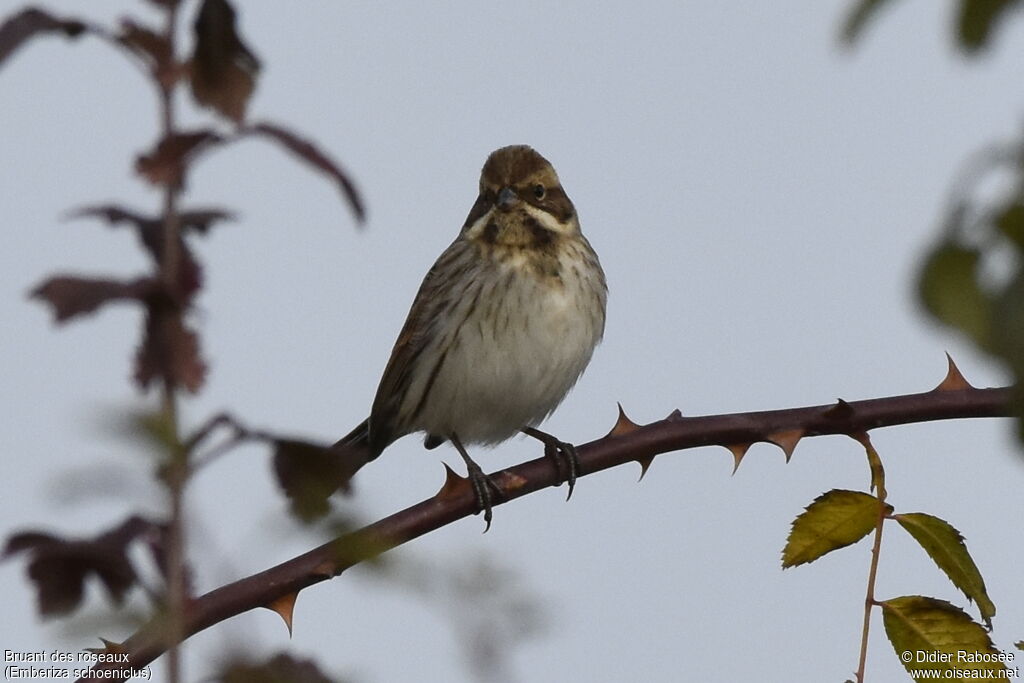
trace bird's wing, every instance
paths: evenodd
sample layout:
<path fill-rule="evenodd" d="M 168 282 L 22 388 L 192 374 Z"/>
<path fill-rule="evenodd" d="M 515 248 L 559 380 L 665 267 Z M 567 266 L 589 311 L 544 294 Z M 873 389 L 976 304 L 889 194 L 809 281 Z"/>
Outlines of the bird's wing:
<path fill-rule="evenodd" d="M 408 433 L 406 424 L 412 415 L 399 415 L 414 379 L 422 373 L 431 373 L 441 358 L 426 358 L 423 353 L 439 338 L 435 332 L 444 322 L 459 299 L 465 295 L 466 276 L 475 264 L 475 259 L 470 252 L 475 246 L 460 237 L 444 251 L 425 276 L 394 346 L 377 391 L 369 421 L 369 439 L 371 449 L 378 453 L 395 440 Z M 413 406 L 420 402 L 421 397 L 414 397 Z"/>

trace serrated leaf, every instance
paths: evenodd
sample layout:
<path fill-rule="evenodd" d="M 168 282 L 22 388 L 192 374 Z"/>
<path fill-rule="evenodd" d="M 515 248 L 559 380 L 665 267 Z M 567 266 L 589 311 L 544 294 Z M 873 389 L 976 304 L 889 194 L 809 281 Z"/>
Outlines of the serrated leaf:
<path fill-rule="evenodd" d="M 966 596 L 977 604 L 983 621 L 991 629 L 991 618 L 996 614 L 996 608 L 988 596 L 982 576 L 966 547 L 963 537 L 952 525 L 941 519 L 925 513 L 902 513 L 894 516 L 900 525 L 913 537 L 935 563 Z"/>
<path fill-rule="evenodd" d="M 888 637 L 895 651 L 908 671 L 921 670 L 939 672 L 938 679 L 947 671 L 1002 671 L 1007 667 L 1000 661 L 968 661 L 972 659 L 991 659 L 999 654 L 984 628 L 972 620 L 964 611 L 945 601 L 923 596 L 904 596 L 882 602 L 883 622 Z M 916 681 L 932 680 L 917 676 Z"/>
<path fill-rule="evenodd" d="M 928 312 L 942 323 L 958 329 L 984 348 L 988 347 L 991 333 L 992 303 L 980 286 L 977 275 L 980 258 L 978 250 L 949 242 L 944 242 L 930 252 L 921 271 L 918 282 L 919 297 Z"/>
<path fill-rule="evenodd" d="M 878 498 L 861 492 L 834 489 L 816 498 L 794 521 L 783 554 L 783 568 L 809 563 L 830 552 L 855 543 L 868 534 L 876 525 L 883 504 Z"/>

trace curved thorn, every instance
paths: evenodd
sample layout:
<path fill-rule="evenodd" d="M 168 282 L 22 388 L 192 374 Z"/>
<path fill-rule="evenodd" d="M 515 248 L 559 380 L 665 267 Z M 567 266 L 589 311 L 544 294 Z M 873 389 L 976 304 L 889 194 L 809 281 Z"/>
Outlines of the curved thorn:
<path fill-rule="evenodd" d="M 641 467 L 641 473 L 639 478 L 638 483 L 643 480 L 649 469 L 654 460 L 655 456 L 651 455 L 653 456 L 638 458 L 636 460 Z"/>
<path fill-rule="evenodd" d="M 788 463 L 796 446 L 799 441 L 805 434 L 805 430 L 801 428 L 785 430 L 769 435 L 767 440 L 781 448 L 785 455 L 786 462 Z"/>
<path fill-rule="evenodd" d="M 742 460 L 752 444 L 748 442 L 746 443 L 731 444 L 724 446 L 732 453 L 734 460 L 734 467 L 732 473 L 734 476 Z"/>
<path fill-rule="evenodd" d="M 290 638 L 292 636 L 293 614 L 295 602 L 298 595 L 298 591 L 281 596 L 264 606 L 278 614 L 284 621 L 289 633 Z"/>
<path fill-rule="evenodd" d="M 631 433 L 640 427 L 627 417 L 623 409 L 621 403 L 618 403 L 618 417 L 614 426 L 605 438 L 613 436 L 618 436 Z"/>
<path fill-rule="evenodd" d="M 442 463 L 445 469 L 445 479 L 441 487 L 434 496 L 439 499 L 445 499 L 457 496 L 467 480 L 458 474 L 446 463 Z"/>
<path fill-rule="evenodd" d="M 975 388 L 967 381 L 947 351 L 946 355 L 948 363 L 948 367 L 946 376 L 933 391 L 952 391 L 968 389 L 973 389 Z"/>

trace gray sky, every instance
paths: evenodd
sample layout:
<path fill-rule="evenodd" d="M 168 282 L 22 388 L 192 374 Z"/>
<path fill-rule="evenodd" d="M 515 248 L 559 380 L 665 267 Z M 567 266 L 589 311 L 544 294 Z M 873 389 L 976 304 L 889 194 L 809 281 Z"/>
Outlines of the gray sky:
<path fill-rule="evenodd" d="M 999 385 L 1006 378 L 957 339 L 929 324 L 916 307 L 910 278 L 940 219 L 951 177 L 972 150 L 1019 132 L 1024 28 L 1009 22 L 990 55 L 968 62 L 950 46 L 948 3 L 902 2 L 883 14 L 852 53 L 837 48 L 836 33 L 849 1 L 772 3 L 636 3 L 603 8 L 580 2 L 485 7 L 483 3 L 247 3 L 240 9 L 243 34 L 265 65 L 250 111 L 316 139 L 350 170 L 369 203 L 368 230 L 358 233 L 333 187 L 268 144 L 253 141 L 210 157 L 192 174 L 189 201 L 237 208 L 242 217 L 196 244 L 208 277 L 199 317 L 211 373 L 203 393 L 186 404 L 190 424 L 226 407 L 250 424 L 327 441 L 365 418 L 381 371 L 422 275 L 457 232 L 474 200 L 479 169 L 490 150 L 511 143 L 531 143 L 554 163 L 608 274 L 610 297 L 606 337 L 583 380 L 545 427 L 562 438 L 584 443 L 609 431 L 619 401 L 637 423 L 660 419 L 676 408 L 689 415 L 789 407 L 922 391 L 940 382 L 948 349 L 975 385 Z M 640 485 L 633 466 L 583 479 L 569 505 L 561 488 L 499 507 L 487 536 L 478 517 L 453 525 L 393 553 L 417 579 L 480 563 L 512 573 L 512 594 L 532 596 L 546 613 L 543 633 L 508 650 L 507 672 L 512 680 L 705 680 L 840 681 L 856 668 L 869 547 L 866 541 L 805 567 L 781 572 L 778 558 L 793 517 L 823 490 L 868 486 L 863 449 L 848 438 L 804 440 L 788 466 L 776 447 L 755 445 L 734 478 L 730 454 L 713 447 L 661 456 Z M 55 332 L 47 311 L 24 296 L 52 271 L 133 275 L 148 267 L 130 235 L 87 222 L 59 222 L 69 208 L 112 199 L 155 212 L 159 194 L 133 178 L 132 159 L 155 138 L 154 99 L 137 72 L 98 42 L 37 41 L 0 69 L 0 190 L 8 234 L 0 269 L 3 362 L 1 452 L 6 453 L 2 532 L 34 526 L 90 535 L 137 509 L 156 510 L 160 501 L 138 447 L 110 434 L 110 415 L 141 405 L 128 379 L 140 316 L 124 306 Z M 190 641 L 189 679 L 201 678 L 224 647 L 315 655 L 325 669 L 368 682 L 472 680 L 451 615 L 455 600 L 427 600 L 357 572 L 300 594 L 291 641 L 274 614 L 245 614 Z M 993 636 L 1003 650 L 1024 636 L 1020 494 L 1024 468 L 1006 421 L 963 422 L 882 429 L 871 435 L 887 466 L 890 501 L 899 511 L 926 511 L 948 520 L 964 534 L 998 608 Z M 189 497 L 199 588 L 205 591 L 311 548 L 320 538 L 288 521 L 262 450 L 253 447 L 225 457 L 196 478 Z M 462 466 L 450 447 L 427 452 L 410 436 L 359 474 L 357 503 L 371 520 L 423 499 L 441 486 L 443 461 Z M 29 650 L 94 646 L 93 634 L 118 639 L 115 629 L 72 634 L 38 621 L 20 561 L 0 565 L 6 617 L 0 624 L 0 649 Z M 918 547 L 893 526 L 885 535 L 877 596 L 926 594 L 969 606 Z M 47 7 L 113 21 L 127 11 L 149 13 L 147 2 L 65 1 Z M 869 680 L 900 680 L 902 671 L 875 617 Z M 536 443 L 516 439 L 477 457 L 486 470 L 538 456 Z"/>

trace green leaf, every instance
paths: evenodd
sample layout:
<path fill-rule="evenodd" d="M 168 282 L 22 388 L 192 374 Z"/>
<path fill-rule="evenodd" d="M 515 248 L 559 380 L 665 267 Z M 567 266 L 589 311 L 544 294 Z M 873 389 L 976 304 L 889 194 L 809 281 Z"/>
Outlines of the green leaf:
<path fill-rule="evenodd" d="M 1005 11 L 1019 4 L 1019 0 L 961 0 L 957 20 L 957 37 L 961 48 L 969 53 L 975 53 L 986 46 L 997 23 L 1003 20 L 1002 16 Z"/>
<path fill-rule="evenodd" d="M 1024 375 L 1024 297 L 1024 272 L 1018 271 L 1013 278 L 998 295 L 993 306 L 994 313 L 992 329 L 992 350 L 1006 361 L 1019 379 Z"/>
<path fill-rule="evenodd" d="M 918 284 L 920 298 L 927 311 L 941 322 L 962 331 L 984 349 L 988 347 L 991 333 L 992 303 L 981 288 L 977 276 L 980 255 L 977 250 L 947 241 L 941 244 L 929 254 L 921 271 Z"/>
<path fill-rule="evenodd" d="M 302 521 L 309 523 L 327 515 L 332 509 L 330 498 L 336 491 L 347 488 L 348 482 L 344 459 L 324 445 L 291 439 L 275 438 L 273 442 L 275 449 L 273 465 L 278 482 L 290 502 L 292 513 Z"/>
<path fill-rule="evenodd" d="M 957 607 L 945 601 L 923 596 L 904 596 L 882 602 L 883 621 L 887 636 L 908 672 L 925 669 L 929 674 L 937 672 L 934 678 L 945 679 L 944 671 L 1005 671 L 1003 660 L 1010 658 L 995 649 L 985 629 Z M 915 681 L 934 680 L 916 676 Z M 967 676 L 962 678 L 981 678 Z"/>
<path fill-rule="evenodd" d="M 877 14 L 878 10 L 891 1 L 889 0 L 861 0 L 851 10 L 843 24 L 841 35 L 842 40 L 849 44 L 857 40 L 860 36 L 866 24 Z"/>
<path fill-rule="evenodd" d="M 1013 373 L 1016 379 L 1011 396 L 1010 410 L 1017 419 L 1017 432 L 1019 440 L 1024 441 L 1024 367 L 1024 272 L 1019 271 L 997 297 L 994 306 L 992 337 L 992 351 L 1003 360 Z"/>
<path fill-rule="evenodd" d="M 860 492 L 834 489 L 818 497 L 794 521 L 783 554 L 783 568 L 809 563 L 830 552 L 855 543 L 868 534 L 876 525 L 883 503 L 876 497 Z M 893 509 L 886 505 L 887 510 Z"/>
<path fill-rule="evenodd" d="M 995 225 L 1000 232 L 1015 245 L 1018 250 L 1024 249 L 1024 205 L 1018 202 L 1014 202 L 1004 207 L 994 219 Z"/>
<path fill-rule="evenodd" d="M 895 515 L 895 519 L 912 536 L 953 583 L 970 600 L 974 601 L 978 606 L 981 616 L 987 627 L 991 629 L 991 618 L 996 614 L 996 608 L 987 594 L 982 576 L 966 547 L 962 535 L 951 525 L 942 519 L 923 513 L 907 513 Z"/>

